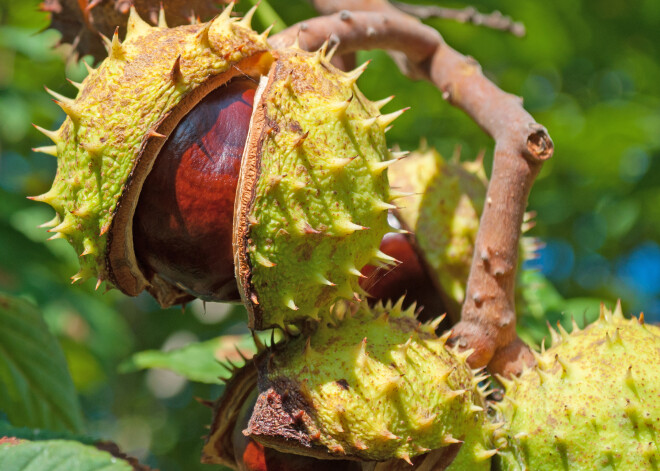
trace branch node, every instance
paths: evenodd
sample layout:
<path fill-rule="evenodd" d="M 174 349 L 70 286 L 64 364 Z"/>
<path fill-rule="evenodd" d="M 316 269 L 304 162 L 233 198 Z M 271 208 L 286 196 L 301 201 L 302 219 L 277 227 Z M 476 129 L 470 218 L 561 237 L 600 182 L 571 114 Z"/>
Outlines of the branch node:
<path fill-rule="evenodd" d="M 450 85 L 446 85 L 442 90 L 442 98 L 446 101 L 451 104 L 452 102 L 452 94 Z"/>
<path fill-rule="evenodd" d="M 341 21 L 348 21 L 352 20 L 352 16 L 353 17 L 351 12 L 347 10 L 341 10 L 339 13 L 339 17 Z"/>
<path fill-rule="evenodd" d="M 527 139 L 527 149 L 530 157 L 535 160 L 540 161 L 544 161 L 552 157 L 554 150 L 554 146 L 553 142 L 544 126 L 537 123 L 530 123 L 528 126 L 532 132 Z"/>

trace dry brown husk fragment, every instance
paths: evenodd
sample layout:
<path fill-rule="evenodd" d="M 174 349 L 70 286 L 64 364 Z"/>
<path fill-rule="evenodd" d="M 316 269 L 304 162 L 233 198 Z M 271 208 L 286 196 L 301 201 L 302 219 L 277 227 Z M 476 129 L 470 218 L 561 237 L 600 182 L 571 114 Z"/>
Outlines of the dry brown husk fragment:
<path fill-rule="evenodd" d="M 110 38 L 118 26 L 121 39 L 125 36 L 130 7 L 134 6 L 142 18 L 154 25 L 158 24 L 161 4 L 164 10 L 164 16 L 168 26 L 176 26 L 195 22 L 199 18 L 207 20 L 221 11 L 222 1 L 194 0 L 44 0 L 40 6 L 41 10 L 50 13 L 51 21 L 49 28 L 58 30 L 62 35 L 61 42 L 72 45 L 74 59 L 87 55 L 92 55 L 95 62 L 101 62 L 107 55 L 100 33 Z"/>

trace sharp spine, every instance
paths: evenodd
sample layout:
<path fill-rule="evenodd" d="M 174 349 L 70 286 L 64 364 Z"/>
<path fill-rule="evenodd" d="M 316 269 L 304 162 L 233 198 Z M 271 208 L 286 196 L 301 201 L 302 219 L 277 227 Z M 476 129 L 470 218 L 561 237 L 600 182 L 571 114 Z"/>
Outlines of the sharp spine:
<path fill-rule="evenodd" d="M 49 228 L 57 226 L 61 221 L 59 214 L 56 214 L 54 218 L 36 227 L 41 228 Z"/>
<path fill-rule="evenodd" d="M 60 196 L 52 187 L 49 191 L 41 195 L 30 197 L 27 198 L 34 201 L 43 202 L 48 204 L 54 207 L 59 206 Z"/>
<path fill-rule="evenodd" d="M 333 159 L 330 163 L 331 169 L 335 171 L 343 169 L 344 167 L 354 161 L 358 156 L 356 154 L 356 156 L 344 158 L 337 158 Z"/>
<path fill-rule="evenodd" d="M 148 137 L 161 138 L 166 138 L 167 136 L 161 133 L 160 133 L 153 129 L 152 129 L 147 132 Z"/>
<path fill-rule="evenodd" d="M 405 452 L 402 452 L 397 456 L 401 459 L 405 461 L 411 466 L 413 466 L 413 464 L 410 458 L 410 457 L 409 453 Z"/>
<path fill-rule="evenodd" d="M 373 204 L 374 209 L 382 211 L 386 211 L 393 210 L 397 209 L 397 206 L 378 199 L 376 199 Z"/>
<path fill-rule="evenodd" d="M 394 163 L 398 161 L 398 159 L 390 159 L 392 160 L 388 160 L 377 162 L 373 162 L 369 163 L 369 167 L 372 173 L 377 175 L 381 173 Z"/>
<path fill-rule="evenodd" d="M 266 350 L 266 347 L 254 330 L 251 330 L 251 334 L 256 348 L 258 353 L 259 353 Z"/>
<path fill-rule="evenodd" d="M 382 108 L 391 101 L 394 97 L 394 95 L 391 95 L 391 96 L 384 98 L 384 99 L 373 102 L 373 103 L 379 110 Z"/>
<path fill-rule="evenodd" d="M 235 5 L 235 1 L 233 1 L 228 4 L 227 5 L 220 15 L 218 15 L 217 20 L 221 22 L 228 22 L 231 18 L 231 14 Z M 215 21 L 214 19 L 213 22 Z"/>
<path fill-rule="evenodd" d="M 331 62 L 331 61 L 335 54 L 338 48 L 339 44 L 339 42 L 336 42 L 331 48 L 329 52 L 327 53 L 326 54 L 324 58 L 327 62 Z"/>
<path fill-rule="evenodd" d="M 368 227 L 353 223 L 353 222 L 347 219 L 342 221 L 336 221 L 334 224 L 334 228 L 346 234 L 350 234 L 358 231 L 370 229 Z"/>
<path fill-rule="evenodd" d="M 161 28 L 168 28 L 168 25 L 166 19 L 165 11 L 163 7 L 162 2 L 159 9 L 159 12 L 157 26 Z"/>
<path fill-rule="evenodd" d="M 292 297 L 287 299 L 285 299 L 285 306 L 294 311 L 295 311 L 299 310 L 298 306 L 295 303 Z"/>
<path fill-rule="evenodd" d="M 390 153 L 394 159 L 399 160 L 405 158 L 410 155 L 410 151 L 392 151 Z"/>
<path fill-rule="evenodd" d="M 348 273 L 352 275 L 356 276 L 360 278 L 366 278 L 366 276 L 361 273 L 357 268 L 353 266 L 348 269 Z"/>
<path fill-rule="evenodd" d="M 425 417 L 421 416 L 416 419 L 416 423 L 422 428 L 426 428 L 432 425 L 436 419 L 437 417 L 437 413 L 435 413 Z"/>
<path fill-rule="evenodd" d="M 342 118 L 346 116 L 346 112 L 354 97 L 352 93 L 351 96 L 346 100 L 339 101 L 333 104 L 327 105 L 327 109 L 332 112 L 337 116 Z"/>
<path fill-rule="evenodd" d="M 274 24 L 272 24 L 266 28 L 260 35 L 260 36 L 262 39 L 262 40 L 266 41 L 270 33 L 274 26 Z"/>
<path fill-rule="evenodd" d="M 81 91 L 83 88 L 84 87 L 82 83 L 76 82 L 68 78 L 66 80 L 72 85 L 79 91 Z"/>
<path fill-rule="evenodd" d="M 386 254 L 380 250 L 376 250 L 375 254 L 375 258 L 379 260 L 388 264 L 397 264 L 401 263 L 400 261 L 395 258 L 391 256 Z"/>
<path fill-rule="evenodd" d="M 568 339 L 569 335 L 568 332 L 564 329 L 563 325 L 559 322 L 557 322 L 557 326 L 559 331 L 562 338 L 562 340 L 564 340 Z"/>
<path fill-rule="evenodd" d="M 52 236 L 47 239 L 49 241 L 59 239 L 66 239 L 66 236 L 63 234 L 65 233 L 57 232 Z"/>
<path fill-rule="evenodd" d="M 170 78 L 172 82 L 175 86 L 184 83 L 184 78 L 181 69 L 180 63 L 181 59 L 181 55 L 178 55 L 176 59 L 170 72 Z"/>
<path fill-rule="evenodd" d="M 124 51 L 121 42 L 120 42 L 118 33 L 119 27 L 116 27 L 113 35 L 112 40 L 103 35 L 101 35 L 107 51 L 109 58 L 114 59 L 122 60 L 124 57 Z"/>
<path fill-rule="evenodd" d="M 354 84 L 370 64 L 371 60 L 369 60 L 364 63 L 351 71 L 347 72 L 345 76 L 346 81 L 351 84 Z"/>
<path fill-rule="evenodd" d="M 391 201 L 402 198 L 405 198 L 417 195 L 417 193 L 411 192 L 403 192 L 396 190 L 391 189 L 390 192 L 390 199 Z"/>
<path fill-rule="evenodd" d="M 76 232 L 75 218 L 68 213 L 64 218 L 61 223 L 53 228 L 48 230 L 48 232 L 56 232 L 63 233 L 67 235 L 70 235 Z"/>
<path fill-rule="evenodd" d="M 251 29 L 251 22 L 259 4 L 255 4 L 254 6 L 250 8 L 239 22 L 241 25 L 249 29 Z"/>
<path fill-rule="evenodd" d="M 442 439 L 442 443 L 446 445 L 449 445 L 463 443 L 461 440 L 455 438 L 451 435 L 445 435 Z"/>
<path fill-rule="evenodd" d="M 550 377 L 551 376 L 540 368 L 536 367 L 535 370 L 537 373 L 539 377 L 540 383 L 542 385 L 548 381 L 549 381 Z"/>
<path fill-rule="evenodd" d="M 58 144 L 61 140 L 59 133 L 59 130 L 55 131 L 53 131 L 47 130 L 41 127 L 34 124 L 33 123 L 33 127 L 50 139 L 50 140 L 56 144 Z"/>
<path fill-rule="evenodd" d="M 369 118 L 365 118 L 360 121 L 360 126 L 364 129 L 370 128 L 371 126 L 375 124 L 378 118 L 379 117 L 373 117 Z"/>
<path fill-rule="evenodd" d="M 150 25 L 142 19 L 133 5 L 132 5 L 130 9 L 129 16 L 126 28 L 126 40 L 145 35 L 149 33 L 152 29 L 151 25 Z"/>
<path fill-rule="evenodd" d="M 324 58 L 329 44 L 329 40 L 327 38 L 320 47 L 315 53 L 314 56 L 318 64 L 319 62 L 319 65 Z"/>
<path fill-rule="evenodd" d="M 493 449 L 489 450 L 484 450 L 475 452 L 475 456 L 478 460 L 483 461 L 487 460 L 493 456 L 498 453 L 498 449 Z"/>
<path fill-rule="evenodd" d="M 437 330 L 437 329 L 442 322 L 446 316 L 446 314 L 443 314 L 438 317 L 428 322 L 429 328 L 430 326 L 433 331 Z"/>
<path fill-rule="evenodd" d="M 548 328 L 551 336 L 551 346 L 554 346 L 560 343 L 561 343 L 561 337 L 557 331 L 553 328 L 549 322 L 546 322 Z"/>
<path fill-rule="evenodd" d="M 88 76 L 92 75 L 95 70 L 92 66 L 85 61 L 84 60 L 82 61 L 88 73 Z"/>
<path fill-rule="evenodd" d="M 208 47 L 210 46 L 209 31 L 212 25 L 220 16 L 216 16 L 215 18 L 203 24 L 202 27 L 196 36 L 197 39 L 203 46 Z"/>
<path fill-rule="evenodd" d="M 450 400 L 451 400 L 464 394 L 468 392 L 468 390 L 466 389 L 457 389 L 459 390 L 454 390 L 450 391 L 447 395 L 447 399 Z"/>
<path fill-rule="evenodd" d="M 384 129 L 387 127 L 395 120 L 405 112 L 411 108 L 407 107 L 392 113 L 387 114 L 385 115 L 381 115 L 377 117 L 377 121 L 380 127 Z"/>
<path fill-rule="evenodd" d="M 40 147 L 32 148 L 32 151 L 35 152 L 46 154 L 57 157 L 58 156 L 57 152 L 57 148 L 56 144 L 51 146 L 44 146 Z"/>
<path fill-rule="evenodd" d="M 385 439 L 388 440 L 398 440 L 402 437 L 400 437 L 391 432 L 390 430 L 386 429 L 381 432 L 381 436 Z"/>
<path fill-rule="evenodd" d="M 336 284 L 332 282 L 319 273 L 317 273 L 315 277 L 317 282 L 324 285 L 331 286 L 336 286 Z"/>

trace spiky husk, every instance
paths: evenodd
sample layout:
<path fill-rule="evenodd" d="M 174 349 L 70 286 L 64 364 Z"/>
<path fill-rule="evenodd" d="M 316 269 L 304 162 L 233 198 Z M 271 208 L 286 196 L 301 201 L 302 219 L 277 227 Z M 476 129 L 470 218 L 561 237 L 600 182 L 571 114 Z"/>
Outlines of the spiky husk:
<path fill-rule="evenodd" d="M 471 162 L 446 161 L 434 148 L 423 148 L 393 165 L 390 172 L 391 186 L 400 188 L 404 192 L 412 193 L 396 213 L 406 228 L 415 233 L 416 241 L 446 300 L 456 313 L 465 296 L 465 284 L 469 273 L 475 241 L 486 192 L 487 180 L 481 161 Z"/>
<path fill-rule="evenodd" d="M 56 218 L 49 223 L 56 238 L 66 238 L 80 255 L 81 271 L 73 277 L 74 281 L 94 277 L 111 282 L 127 294 L 135 295 L 147 287 L 164 306 L 177 302 L 184 294 L 155 275 L 148 280 L 138 267 L 133 250 L 132 233 L 132 218 L 142 184 L 167 136 L 184 114 L 209 92 L 237 75 L 259 76 L 267 71 L 272 59 L 265 37 L 254 32 L 248 22 L 234 21 L 229 8 L 212 22 L 175 28 L 153 27 L 143 21 L 133 8 L 129 21 L 126 40 L 121 44 L 116 34 L 107 44 L 109 57 L 83 81 L 75 100 L 53 94 L 68 116 L 58 131 L 44 132 L 54 141 L 58 160 L 58 171 L 52 187 L 46 194 L 33 198 L 50 204 L 57 212 Z"/>
<path fill-rule="evenodd" d="M 466 283 L 469 275 L 480 218 L 483 210 L 488 182 L 483 165 L 483 155 L 474 161 L 458 161 L 458 155 L 447 161 L 434 149 L 423 144 L 421 148 L 393 165 L 390 169 L 389 176 L 392 185 L 406 195 L 401 207 L 394 211 L 404 227 L 414 233 L 414 239 L 423 258 L 449 312 L 458 314 L 465 297 Z M 520 243 L 520 263 L 537 257 L 536 252 L 540 246 L 539 240 L 529 237 L 522 237 Z M 522 228 L 523 234 L 534 226 L 533 213 L 526 213 Z M 532 289 L 519 282 L 516 294 L 519 306 L 524 302 L 523 289 Z"/>
<path fill-rule="evenodd" d="M 353 298 L 360 289 L 358 284 L 359 270 L 369 262 L 384 263 L 377 246 L 388 229 L 387 218 L 389 191 L 386 168 L 391 155 L 386 146 L 384 129 L 395 116 L 381 116 L 377 106 L 362 96 L 355 83 L 364 68 L 348 73 L 338 70 L 327 61 L 323 49 L 313 54 L 293 48 L 274 52 L 276 59 L 268 77 L 263 78 L 255 100 L 256 104 L 241 170 L 240 193 L 235 214 L 235 262 L 240 290 L 249 312 L 251 327 L 259 329 L 275 325 L 285 326 L 309 317 L 317 318 L 338 297 Z"/>
<path fill-rule="evenodd" d="M 50 13 L 51 19 L 49 27 L 62 33 L 61 43 L 71 44 L 75 58 L 91 54 L 95 61 L 102 61 L 106 56 L 104 45 L 99 33 L 108 36 L 112 35 L 116 27 L 119 27 L 119 36 L 124 38 L 130 7 L 134 6 L 140 15 L 155 25 L 165 21 L 171 26 L 194 23 L 198 17 L 208 19 L 218 12 L 217 2 L 206 0 L 169 0 L 165 2 L 157 0 L 44 0 L 40 6 L 41 10 Z"/>
<path fill-rule="evenodd" d="M 246 402 L 250 400 L 251 396 L 256 394 L 257 372 L 252 361 L 248 361 L 244 366 L 233 371 L 231 377 L 226 382 L 224 393 L 221 398 L 214 403 L 213 416 L 213 421 L 202 451 L 202 462 L 220 464 L 235 468 L 237 459 L 234 453 L 234 447 L 232 434 Z M 257 355 L 264 354 L 263 347 L 258 342 L 257 346 L 260 350 Z"/>
<path fill-rule="evenodd" d="M 660 380 L 657 372 L 660 361 L 660 329 L 646 325 L 638 319 L 625 320 L 619 304 L 613 313 L 602 306 L 599 320 L 580 331 L 576 325 L 570 335 L 560 327 L 560 333 L 552 331 L 553 346 L 538 356 L 538 367 L 526 370 L 519 379 L 502 380 L 506 387 L 505 399 L 498 407 L 506 423 L 497 440 L 503 470 L 553 471 L 558 470 L 584 471 L 597 469 L 620 470 L 656 470 L 660 465 Z"/>
<path fill-rule="evenodd" d="M 469 437 L 464 447 L 475 452 L 487 469 L 490 454 L 484 436 L 485 413 L 482 408 L 483 400 L 477 387 L 478 380 L 464 361 L 469 353 L 459 354 L 445 347 L 446 337 L 436 338 L 432 324 L 420 325 L 414 316 L 414 307 L 402 312 L 400 303 L 395 306 L 377 306 L 371 310 L 364 303 L 354 308 L 358 311 L 333 320 L 336 326 L 323 321 L 310 337 L 300 336 L 290 341 L 259 362 L 259 396 L 246 433 L 261 443 L 284 451 L 320 457 L 350 458 L 366 460 L 410 459 L 431 450 L 446 447 Z"/>

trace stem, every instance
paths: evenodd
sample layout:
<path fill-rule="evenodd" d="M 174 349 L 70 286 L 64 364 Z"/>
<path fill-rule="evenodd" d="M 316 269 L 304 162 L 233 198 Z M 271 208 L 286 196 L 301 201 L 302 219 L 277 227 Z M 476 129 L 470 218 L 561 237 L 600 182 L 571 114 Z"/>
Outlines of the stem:
<path fill-rule="evenodd" d="M 431 5 L 415 5 L 399 2 L 393 2 L 394 6 L 407 13 L 421 19 L 439 18 L 440 19 L 449 19 L 463 23 L 469 23 L 474 25 L 481 26 L 496 30 L 508 32 L 518 37 L 523 37 L 526 33 L 525 27 L 522 23 L 513 21 L 511 17 L 503 15 L 500 11 L 495 11 L 489 14 L 483 14 L 478 12 L 474 7 L 470 6 L 460 9 L 447 8 Z"/>
<path fill-rule="evenodd" d="M 341 54 L 375 48 L 398 51 L 405 55 L 408 73 L 426 78 L 434 83 L 448 102 L 464 111 L 487 133 L 495 139 L 494 164 L 478 234 L 460 322 L 455 326 L 453 340 L 462 348 L 475 349 L 468 362 L 474 367 L 490 366 L 491 372 L 507 375 L 518 373 L 524 364 L 533 363 L 533 358 L 527 346 L 518 339 L 515 329 L 515 309 L 514 292 L 520 230 L 529 192 L 543 162 L 553 155 L 553 143 L 544 127 L 540 125 L 524 110 L 520 99 L 501 90 L 485 77 L 476 61 L 459 53 L 447 45 L 436 30 L 397 10 L 382 0 L 368 0 L 364 4 L 378 11 L 347 11 L 309 20 L 289 28 L 271 38 L 271 44 L 276 47 L 288 46 L 298 37 L 301 48 L 316 50 L 331 35 L 340 41 L 337 53 Z M 323 12 L 360 4 L 359 0 L 315 0 L 316 7 Z"/>

